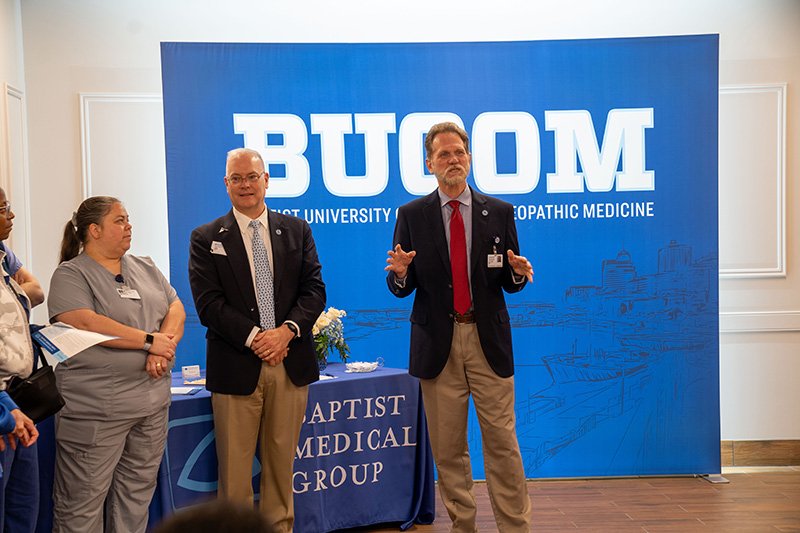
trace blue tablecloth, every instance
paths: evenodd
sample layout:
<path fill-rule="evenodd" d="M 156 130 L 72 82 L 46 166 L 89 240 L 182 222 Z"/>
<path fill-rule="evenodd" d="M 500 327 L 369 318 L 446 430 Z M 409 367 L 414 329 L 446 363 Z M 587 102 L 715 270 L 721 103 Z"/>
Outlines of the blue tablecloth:
<path fill-rule="evenodd" d="M 324 372 L 334 378 L 310 385 L 308 406 L 294 465 L 295 531 L 313 533 L 384 523 L 397 523 L 402 530 L 415 523 L 430 524 L 435 517 L 433 466 L 418 381 L 401 369 L 379 368 L 372 373 L 350 374 L 344 372 L 344 365 L 332 364 Z M 192 396 L 175 395 L 170 409 L 167 447 L 159 472 L 157 489 L 150 507 L 150 525 L 179 509 L 213 498 L 216 492 L 217 472 L 210 394 L 204 389 Z M 41 426 L 42 505 L 37 531 L 50 531 L 52 522 L 51 494 L 54 446 L 51 419 Z M 254 461 L 254 491 L 258 494 L 259 463 Z M 173 385 L 183 385 L 176 377 Z"/>

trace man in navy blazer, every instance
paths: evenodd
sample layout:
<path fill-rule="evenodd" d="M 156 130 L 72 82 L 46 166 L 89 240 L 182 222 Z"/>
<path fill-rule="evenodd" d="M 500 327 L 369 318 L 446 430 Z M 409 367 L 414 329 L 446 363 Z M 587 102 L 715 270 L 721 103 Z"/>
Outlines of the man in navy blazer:
<path fill-rule="evenodd" d="M 276 532 L 291 532 L 293 524 L 292 466 L 306 405 L 308 385 L 320 377 L 310 330 L 324 308 L 326 294 L 314 241 L 308 224 L 301 219 L 276 213 L 266 208 L 265 197 L 269 177 L 259 152 L 247 149 L 235 149 L 228 154 L 224 181 L 233 209 L 225 215 L 192 231 L 190 248 L 189 278 L 199 320 L 207 329 L 207 388 L 211 391 L 219 469 L 218 495 L 225 499 L 252 505 L 252 464 L 257 441 L 261 452 L 260 508 Z"/>
<path fill-rule="evenodd" d="M 387 284 L 392 293 L 401 298 L 416 292 L 412 310 L 409 372 L 420 379 L 441 496 L 453 524 L 452 531 L 470 533 L 476 530 L 476 508 L 467 440 L 468 399 L 472 395 L 482 432 L 487 483 L 496 523 L 500 532 L 526 532 L 530 530 L 531 506 L 515 430 L 513 364 L 510 320 L 502 291 L 519 292 L 534 275 L 529 261 L 520 255 L 512 205 L 481 194 L 466 185 L 471 159 L 468 136 L 462 128 L 452 122 L 433 125 L 426 138 L 426 168 L 436 176 L 439 186 L 435 192 L 400 207 L 394 235 L 394 248 L 389 252 Z"/>

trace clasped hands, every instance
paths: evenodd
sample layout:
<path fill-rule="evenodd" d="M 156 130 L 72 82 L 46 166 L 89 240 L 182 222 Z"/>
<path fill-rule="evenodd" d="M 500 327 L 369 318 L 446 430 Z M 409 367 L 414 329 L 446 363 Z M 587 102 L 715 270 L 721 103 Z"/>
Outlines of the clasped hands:
<path fill-rule="evenodd" d="M 152 334 L 154 339 L 146 360 L 146 371 L 151 378 L 156 379 L 160 378 L 169 373 L 170 367 L 170 362 L 174 359 L 176 351 L 177 345 L 173 334 L 156 332 Z"/>
<path fill-rule="evenodd" d="M 416 251 L 405 252 L 399 243 L 394 249 L 387 252 L 389 256 L 386 261 L 388 264 L 385 268 L 386 271 L 392 271 L 398 279 L 402 279 L 406 277 L 408 269 L 416 254 Z M 529 282 L 533 282 L 533 269 L 531 263 L 523 256 L 515 255 L 511 249 L 507 250 L 508 263 L 514 272 L 519 276 L 525 277 Z"/>
<path fill-rule="evenodd" d="M 290 341 L 294 338 L 294 334 L 285 324 L 273 329 L 261 330 L 254 338 L 250 346 L 253 352 L 263 361 L 267 363 L 271 366 L 276 366 L 282 362 L 288 355 Z"/>

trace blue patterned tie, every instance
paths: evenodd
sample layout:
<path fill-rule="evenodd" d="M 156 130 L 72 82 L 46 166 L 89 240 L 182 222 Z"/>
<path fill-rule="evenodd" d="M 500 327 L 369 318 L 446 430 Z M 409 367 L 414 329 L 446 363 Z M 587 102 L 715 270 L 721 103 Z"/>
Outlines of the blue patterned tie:
<path fill-rule="evenodd" d="M 260 223 L 256 220 L 252 220 L 249 225 L 253 232 L 252 240 L 253 260 L 255 270 L 256 290 L 256 295 L 260 319 L 260 326 L 264 329 L 275 329 L 274 293 L 273 276 L 270 267 L 268 254 L 265 245 L 261 238 L 259 230 Z"/>

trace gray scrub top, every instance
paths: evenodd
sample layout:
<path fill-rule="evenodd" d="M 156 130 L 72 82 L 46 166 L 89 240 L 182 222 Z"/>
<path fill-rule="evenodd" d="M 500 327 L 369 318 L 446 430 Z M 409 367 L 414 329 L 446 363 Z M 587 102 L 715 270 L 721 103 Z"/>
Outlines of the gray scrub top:
<path fill-rule="evenodd" d="M 149 257 L 123 256 L 121 266 L 124 283 L 117 282 L 114 275 L 83 252 L 73 259 L 59 265 L 53 275 L 48 296 L 48 308 L 50 319 L 64 312 L 80 309 L 88 309 L 126 325 L 148 332 L 158 331 L 171 303 L 177 300 L 177 293 Z M 96 345 L 57 365 L 55 371 L 59 388 L 66 404 L 61 412 L 62 416 L 85 419 L 134 418 L 146 416 L 170 405 L 170 378 L 152 379 L 145 371 L 147 353 L 143 349 L 133 350 L 109 348 Z M 123 285 L 138 292 L 140 299 L 122 298 L 118 291 Z"/>

